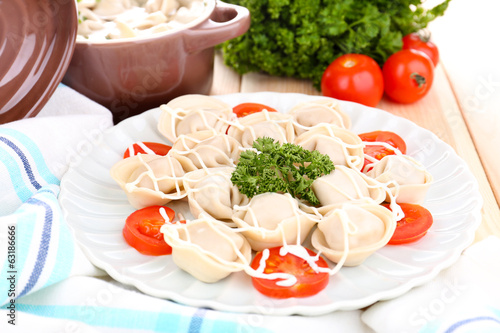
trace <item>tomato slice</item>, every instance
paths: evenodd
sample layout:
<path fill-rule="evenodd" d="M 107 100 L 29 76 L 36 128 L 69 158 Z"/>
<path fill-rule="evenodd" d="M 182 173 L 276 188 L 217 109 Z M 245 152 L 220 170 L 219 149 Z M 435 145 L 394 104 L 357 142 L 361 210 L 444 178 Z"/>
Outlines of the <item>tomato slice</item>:
<path fill-rule="evenodd" d="M 363 142 L 381 142 L 386 143 L 398 149 L 404 154 L 406 153 L 406 143 L 400 136 L 393 132 L 387 131 L 375 131 L 359 134 L 359 136 Z M 394 150 L 385 147 L 381 145 L 366 145 L 364 149 L 364 154 L 372 157 L 379 160 L 388 155 L 394 155 L 396 154 Z M 367 165 L 373 163 L 373 162 L 365 158 L 364 162 L 363 171 Z"/>
<path fill-rule="evenodd" d="M 237 116 L 239 118 L 255 113 L 260 112 L 265 109 L 270 112 L 277 112 L 277 110 L 273 108 L 263 104 L 255 103 L 243 103 L 233 107 L 233 111 Z"/>
<path fill-rule="evenodd" d="M 414 242 L 422 238 L 433 224 L 433 218 L 430 212 L 422 206 L 416 204 L 402 203 L 398 205 L 400 206 L 405 216 L 404 218 L 397 222 L 397 227 L 392 237 L 388 243 L 392 245 L 404 244 Z M 384 207 L 390 209 L 389 204 L 383 204 Z"/>
<path fill-rule="evenodd" d="M 280 247 L 269 248 L 269 256 L 265 261 L 266 265 L 264 269 L 264 274 L 281 273 L 286 273 L 294 275 L 297 279 L 296 283 L 291 286 L 283 286 L 275 284 L 284 279 L 269 279 L 257 277 L 252 277 L 252 282 L 255 288 L 261 293 L 269 297 L 276 298 L 307 297 L 317 294 L 327 286 L 329 282 L 329 274 L 325 272 L 318 272 L 314 271 L 306 260 L 287 252 L 285 256 L 280 256 Z M 263 251 L 256 254 L 251 264 L 252 269 L 258 270 L 263 255 Z M 316 262 L 319 267 L 327 268 L 329 264 L 320 256 Z M 310 257 L 317 254 L 311 250 L 306 249 Z"/>
<path fill-rule="evenodd" d="M 172 147 L 168 145 L 160 143 L 154 142 L 136 142 L 128 147 L 124 153 L 123 158 L 127 158 L 131 156 L 137 155 L 138 153 L 145 154 L 153 154 L 165 156 L 169 152 Z"/>
<path fill-rule="evenodd" d="M 167 222 L 159 210 L 164 209 L 169 221 L 172 222 L 175 216 L 175 212 L 170 208 L 162 206 L 151 206 L 135 211 L 127 217 L 123 231 L 123 235 L 128 244 L 141 253 L 147 255 L 156 255 L 154 256 L 171 254 L 172 249 L 164 240 L 163 235 L 160 231 L 160 228 Z"/>

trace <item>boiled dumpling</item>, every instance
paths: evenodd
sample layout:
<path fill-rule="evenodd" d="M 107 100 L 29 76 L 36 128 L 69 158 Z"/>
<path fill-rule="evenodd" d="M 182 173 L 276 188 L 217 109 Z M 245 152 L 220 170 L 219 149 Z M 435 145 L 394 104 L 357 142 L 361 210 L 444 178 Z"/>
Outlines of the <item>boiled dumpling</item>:
<path fill-rule="evenodd" d="M 222 167 L 220 168 L 202 169 L 188 173 L 184 178 L 183 183 L 185 190 L 186 188 L 190 211 L 196 219 L 202 214 L 207 214 L 218 220 L 226 222 L 231 222 L 234 211 L 233 208 L 236 205 L 243 205 L 247 204 L 249 200 L 247 196 L 239 192 L 237 187 L 233 185 L 230 178 L 234 168 L 232 167 Z"/>
<path fill-rule="evenodd" d="M 295 138 L 295 144 L 299 145 L 308 150 L 312 151 L 316 150 L 323 154 L 327 154 L 335 165 L 342 165 L 361 170 L 363 163 L 364 152 L 363 151 L 363 144 L 359 136 L 349 130 L 343 129 L 333 125 L 322 124 L 315 127 Z"/>
<path fill-rule="evenodd" d="M 320 202 L 321 206 L 317 209 L 324 214 L 333 208 L 349 202 L 372 202 L 378 204 L 385 200 L 386 194 L 384 185 L 379 183 L 356 170 L 343 166 L 338 166 L 329 174 L 318 178 L 312 183 L 311 188 Z"/>
<path fill-rule="evenodd" d="M 201 169 L 202 168 L 212 168 L 224 166 L 234 166 L 239 158 L 241 145 L 235 139 L 224 134 L 220 134 L 213 131 L 202 131 L 191 134 L 179 136 L 173 145 L 170 154 L 178 159 L 191 164 L 193 168 Z"/>
<path fill-rule="evenodd" d="M 301 244 L 317 221 L 316 217 L 303 211 L 299 207 L 299 202 L 289 194 L 272 193 L 268 192 L 254 196 L 246 206 L 235 208 L 236 211 L 233 217 L 234 223 L 240 228 L 242 228 L 242 233 L 248 240 L 251 245 L 253 250 L 260 251 L 266 248 L 281 246 L 286 242 L 288 244 Z"/>
<path fill-rule="evenodd" d="M 359 265 L 369 256 L 374 252 L 387 244 L 392 236 L 396 227 L 396 220 L 391 211 L 382 206 L 374 204 L 361 204 L 357 205 L 347 204 L 339 208 L 331 211 L 325 215 L 322 221 L 318 223 L 318 227 L 313 233 L 311 240 L 313 247 L 333 262 L 341 264 L 345 266 L 354 266 Z M 344 239 L 347 238 L 347 247 Z"/>
<path fill-rule="evenodd" d="M 191 94 L 178 97 L 166 104 L 159 107 L 162 111 L 159 119 L 158 126 L 158 130 L 168 139 L 173 142 L 181 135 L 191 134 L 199 131 L 214 130 L 218 133 L 225 133 L 230 124 L 234 121 L 236 117 L 229 105 L 213 97 L 202 95 Z"/>
<path fill-rule="evenodd" d="M 267 137 L 272 138 L 282 144 L 285 143 L 292 143 L 294 139 L 294 131 L 290 116 L 276 112 L 269 112 L 266 110 L 240 118 L 238 123 L 231 126 L 228 131 L 228 135 L 236 139 L 244 147 L 252 147 L 254 141 L 258 138 Z"/>
<path fill-rule="evenodd" d="M 348 115 L 343 112 L 340 108 L 339 102 L 335 99 L 329 98 L 318 99 L 318 100 L 303 102 L 293 107 L 289 112 L 294 121 L 294 126 L 296 134 L 299 135 L 315 126 L 319 124 L 332 124 L 342 128 L 349 129 L 351 125 L 351 121 Z"/>
<path fill-rule="evenodd" d="M 153 205 L 163 205 L 172 200 L 180 199 L 186 196 L 182 183 L 182 179 L 187 170 L 184 167 L 178 160 L 169 156 L 160 156 L 154 155 L 141 154 L 121 160 L 111 168 L 111 176 L 120 186 L 125 192 L 130 203 L 134 208 L 138 209 Z"/>
<path fill-rule="evenodd" d="M 407 155 L 387 155 L 379 161 L 370 165 L 370 169 L 366 172 L 367 176 L 371 177 L 382 183 L 387 183 L 393 197 L 396 197 L 396 203 L 405 203 L 422 204 L 433 179 L 432 175 L 418 162 Z M 390 195 L 385 200 L 391 201 Z"/>
<path fill-rule="evenodd" d="M 209 283 L 216 282 L 226 277 L 233 272 L 241 271 L 250 263 L 251 257 L 251 249 L 247 240 L 233 229 L 207 216 L 202 216 L 201 218 L 182 224 L 177 224 L 165 225 L 160 229 L 164 236 L 165 240 L 172 248 L 172 258 L 177 266 L 201 281 Z"/>

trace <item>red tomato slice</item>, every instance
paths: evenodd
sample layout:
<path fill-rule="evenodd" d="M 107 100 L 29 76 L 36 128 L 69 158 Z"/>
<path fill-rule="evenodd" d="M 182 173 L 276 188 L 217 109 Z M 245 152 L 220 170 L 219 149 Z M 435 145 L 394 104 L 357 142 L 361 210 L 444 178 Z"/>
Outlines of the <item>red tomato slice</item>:
<path fill-rule="evenodd" d="M 154 256 L 171 254 L 172 250 L 170 246 L 164 241 L 163 235 L 160 231 L 160 229 L 166 222 L 159 209 L 164 209 L 169 219 L 169 222 L 172 222 L 175 216 L 175 212 L 170 208 L 162 206 L 151 206 L 136 211 L 129 215 L 123 229 L 123 235 L 128 244 L 141 253 L 147 255 L 156 255 Z"/>
<path fill-rule="evenodd" d="M 289 253 L 284 256 L 280 256 L 280 247 L 269 248 L 269 258 L 265 261 L 266 265 L 264 272 L 265 274 L 280 273 L 288 273 L 293 275 L 297 278 L 297 282 L 291 286 L 282 286 L 275 283 L 283 279 L 276 279 L 272 280 L 256 277 L 252 277 L 252 282 L 255 288 L 261 293 L 269 297 L 276 298 L 307 297 L 317 294 L 327 286 L 329 282 L 329 274 L 324 272 L 319 273 L 314 271 L 307 262 L 306 260 Z M 257 271 L 262 257 L 263 251 L 257 253 L 250 266 Z M 328 263 L 320 256 L 316 263 L 320 267 L 328 268 Z M 310 256 L 315 256 L 316 253 L 308 249 L 306 249 Z"/>
<path fill-rule="evenodd" d="M 139 153 L 146 154 L 153 154 L 165 156 L 169 152 L 172 147 L 168 145 L 160 143 L 154 142 L 138 142 L 131 145 L 124 153 L 123 158 L 127 158 L 131 156 L 136 155 Z M 142 146 L 143 145 L 147 147 L 146 151 Z"/>
<path fill-rule="evenodd" d="M 403 244 L 414 242 L 422 238 L 433 224 L 433 218 L 430 212 L 425 208 L 417 204 L 401 203 L 400 206 L 405 216 L 404 218 L 397 222 L 397 227 L 391 239 L 388 244 L 394 245 Z M 389 204 L 383 204 L 384 207 L 390 209 Z"/>
<path fill-rule="evenodd" d="M 404 155 L 406 152 L 406 143 L 400 136 L 393 132 L 387 131 L 375 131 L 359 134 L 359 136 L 363 142 L 383 142 L 388 144 L 400 150 Z M 364 149 L 364 154 L 372 157 L 379 160 L 388 155 L 395 155 L 394 150 L 385 147 L 381 145 L 367 145 Z M 371 161 L 365 158 L 363 169 L 368 165 L 372 163 Z"/>
<path fill-rule="evenodd" d="M 277 112 L 277 110 L 273 108 L 263 104 L 255 103 L 243 103 L 238 105 L 233 108 L 233 111 L 237 116 L 239 118 L 255 113 L 260 112 L 265 109 L 270 112 Z"/>

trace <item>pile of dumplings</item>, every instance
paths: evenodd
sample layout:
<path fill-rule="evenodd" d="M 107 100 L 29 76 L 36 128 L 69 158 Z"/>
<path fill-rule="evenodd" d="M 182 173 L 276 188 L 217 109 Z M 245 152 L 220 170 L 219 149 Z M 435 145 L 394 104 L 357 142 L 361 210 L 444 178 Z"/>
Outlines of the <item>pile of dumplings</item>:
<path fill-rule="evenodd" d="M 237 119 L 231 106 L 215 97 L 200 95 L 184 95 L 160 107 L 161 113 L 158 123 L 158 130 L 173 146 L 166 156 L 140 154 L 121 160 L 112 167 L 111 175 L 124 191 L 131 205 L 137 209 L 155 205 L 167 205 L 174 208 L 177 201 L 187 201 L 193 218 L 185 224 L 165 224 L 161 230 L 167 243 L 172 247 L 172 258 L 177 265 L 201 281 L 211 283 L 221 280 L 233 272 L 243 271 L 252 276 L 263 276 L 262 270 L 253 270 L 249 267 L 254 252 L 279 246 L 294 254 L 306 252 L 299 250 L 307 238 L 314 250 L 334 263 L 336 269 L 330 269 L 331 275 L 341 267 L 359 265 L 374 252 L 387 244 L 394 232 L 399 216 L 396 209 L 388 210 L 380 203 L 389 202 L 394 209 L 399 202 L 422 204 L 433 178 L 422 165 L 410 157 L 400 153 L 389 155 L 370 165 L 369 171 L 363 170 L 364 158 L 363 143 L 357 134 L 350 131 L 351 119 L 341 110 L 337 100 L 323 97 L 298 104 L 285 113 L 263 111 Z M 263 193 L 250 198 L 240 192 L 230 179 L 242 151 L 252 148 L 253 141 L 261 137 L 270 137 L 282 143 L 291 143 L 328 155 L 336 166 L 334 171 L 315 180 L 311 187 L 321 204 L 314 208 L 286 193 Z"/>
<path fill-rule="evenodd" d="M 206 11 L 206 3 L 202 0 L 81 0 L 77 2 L 79 23 L 77 38 L 97 41 L 138 37 L 147 37 L 158 33 L 181 28 L 201 17 Z"/>

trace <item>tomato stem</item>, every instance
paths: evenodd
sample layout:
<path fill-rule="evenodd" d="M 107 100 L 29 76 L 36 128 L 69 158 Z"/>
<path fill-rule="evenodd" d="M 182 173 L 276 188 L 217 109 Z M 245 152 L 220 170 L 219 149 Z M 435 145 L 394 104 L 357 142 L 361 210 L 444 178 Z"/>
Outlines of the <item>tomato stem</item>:
<path fill-rule="evenodd" d="M 431 33 L 430 31 L 426 29 L 423 29 L 417 32 L 417 33 L 421 41 L 425 43 L 429 42 L 431 37 Z"/>
<path fill-rule="evenodd" d="M 415 80 L 415 81 L 418 85 L 419 88 L 426 84 L 426 78 L 423 76 L 417 73 L 412 73 L 410 76 L 410 78 Z"/>

